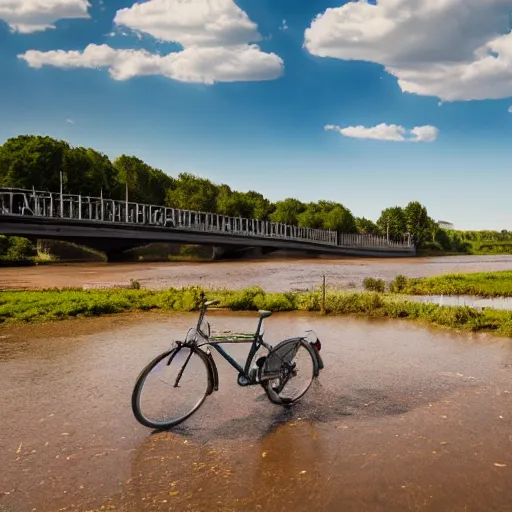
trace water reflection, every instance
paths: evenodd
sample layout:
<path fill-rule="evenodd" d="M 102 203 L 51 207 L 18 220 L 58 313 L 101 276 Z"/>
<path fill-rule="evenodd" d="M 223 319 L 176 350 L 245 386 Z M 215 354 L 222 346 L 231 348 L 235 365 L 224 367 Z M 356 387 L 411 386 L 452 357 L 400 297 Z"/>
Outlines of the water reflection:
<path fill-rule="evenodd" d="M 437 304 L 443 306 L 469 306 L 477 309 L 488 308 L 501 310 L 512 311 L 512 298 L 485 298 L 466 296 L 457 296 L 435 295 L 430 296 L 406 296 L 407 299 L 415 302 L 430 303 Z"/>
<path fill-rule="evenodd" d="M 4 327 L 0 341 L 0 389 L 8 391 L 0 394 L 0 510 L 47 512 L 108 509 L 109 504 L 124 512 L 186 510 L 217 512 L 261 511 L 343 512 L 427 510 L 509 511 L 512 500 L 512 415 L 512 346 L 500 341 L 477 342 L 486 338 L 435 331 L 404 321 L 361 320 L 301 314 L 276 314 L 267 321 L 270 343 L 312 327 L 322 340 L 325 369 L 305 398 L 290 410 L 269 403 L 261 389 L 237 387 L 236 372 L 219 360 L 220 388 L 191 419 L 172 432 L 154 434 L 136 423 L 129 407 L 134 382 L 143 365 L 169 346 L 171 340 L 184 334 L 197 315 L 145 315 L 59 323 L 59 338 L 47 326 Z M 253 330 L 256 320 L 255 314 L 211 314 L 212 325 L 219 329 Z M 241 361 L 248 347 L 232 347 L 234 356 Z"/>

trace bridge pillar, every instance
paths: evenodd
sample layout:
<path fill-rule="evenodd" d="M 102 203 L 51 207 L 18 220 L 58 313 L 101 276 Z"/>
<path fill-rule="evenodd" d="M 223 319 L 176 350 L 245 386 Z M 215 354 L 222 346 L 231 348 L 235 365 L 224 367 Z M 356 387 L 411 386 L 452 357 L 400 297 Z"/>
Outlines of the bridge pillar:
<path fill-rule="evenodd" d="M 125 249 L 123 248 L 113 248 L 108 250 L 104 251 L 106 255 L 108 263 L 112 263 L 117 262 L 122 262 L 126 260 L 126 257 L 124 253 Z"/>
<path fill-rule="evenodd" d="M 272 252 L 273 252 L 279 249 L 272 247 L 234 246 L 227 247 L 218 246 L 212 246 L 212 260 L 248 258 L 258 258 Z"/>
<path fill-rule="evenodd" d="M 227 253 L 227 249 L 223 247 L 216 246 L 212 246 L 212 259 L 213 261 L 222 259 L 226 254 Z"/>

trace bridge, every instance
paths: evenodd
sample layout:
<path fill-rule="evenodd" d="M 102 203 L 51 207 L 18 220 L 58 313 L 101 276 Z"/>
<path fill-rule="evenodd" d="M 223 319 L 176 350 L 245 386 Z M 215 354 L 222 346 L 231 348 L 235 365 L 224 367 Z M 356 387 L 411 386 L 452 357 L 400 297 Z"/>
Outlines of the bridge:
<path fill-rule="evenodd" d="M 124 251 L 156 242 L 204 245 L 213 246 L 213 259 L 243 248 L 258 248 L 265 252 L 276 250 L 301 251 L 330 255 L 367 256 L 374 257 L 408 257 L 416 255 L 416 249 L 409 236 L 404 236 L 402 241 L 389 240 L 385 237 L 357 234 L 340 234 L 335 231 L 308 228 L 261 220 L 243 218 L 104 198 L 24 189 L 0 188 L 0 234 L 25 237 L 31 239 L 53 239 L 69 241 L 105 252 L 109 261 L 121 260 Z"/>

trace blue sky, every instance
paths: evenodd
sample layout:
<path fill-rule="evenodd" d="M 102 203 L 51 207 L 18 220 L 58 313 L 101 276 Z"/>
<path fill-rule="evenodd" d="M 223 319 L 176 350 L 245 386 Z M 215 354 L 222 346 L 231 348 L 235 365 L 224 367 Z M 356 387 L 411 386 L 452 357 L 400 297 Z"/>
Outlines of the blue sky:
<path fill-rule="evenodd" d="M 512 143 L 512 38 L 510 31 L 512 0 L 455 0 L 438 3 L 421 0 L 382 0 L 378 2 L 357 2 L 298 0 L 151 0 L 137 4 L 128 0 L 50 0 L 44 13 L 34 0 L 0 0 L 0 141 L 24 133 L 45 134 L 102 151 L 114 158 L 122 153 L 135 155 L 172 175 L 186 170 L 240 190 L 258 190 L 274 201 L 292 196 L 305 201 L 325 199 L 344 203 L 354 214 L 376 220 L 383 208 L 419 199 L 434 218 L 451 221 L 460 229 L 512 229 Z"/>

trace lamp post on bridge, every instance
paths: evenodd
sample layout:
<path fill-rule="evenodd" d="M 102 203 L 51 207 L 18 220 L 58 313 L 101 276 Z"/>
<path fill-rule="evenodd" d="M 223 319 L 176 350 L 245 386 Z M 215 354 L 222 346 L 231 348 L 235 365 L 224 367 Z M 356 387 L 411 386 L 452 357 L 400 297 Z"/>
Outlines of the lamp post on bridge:
<path fill-rule="evenodd" d="M 64 217 L 63 206 L 63 173 L 61 169 L 60 172 L 60 217 L 62 218 Z"/>
<path fill-rule="evenodd" d="M 126 176 L 125 196 L 125 204 L 126 202 L 125 211 L 125 220 L 127 224 L 128 222 L 128 173 Z"/>

